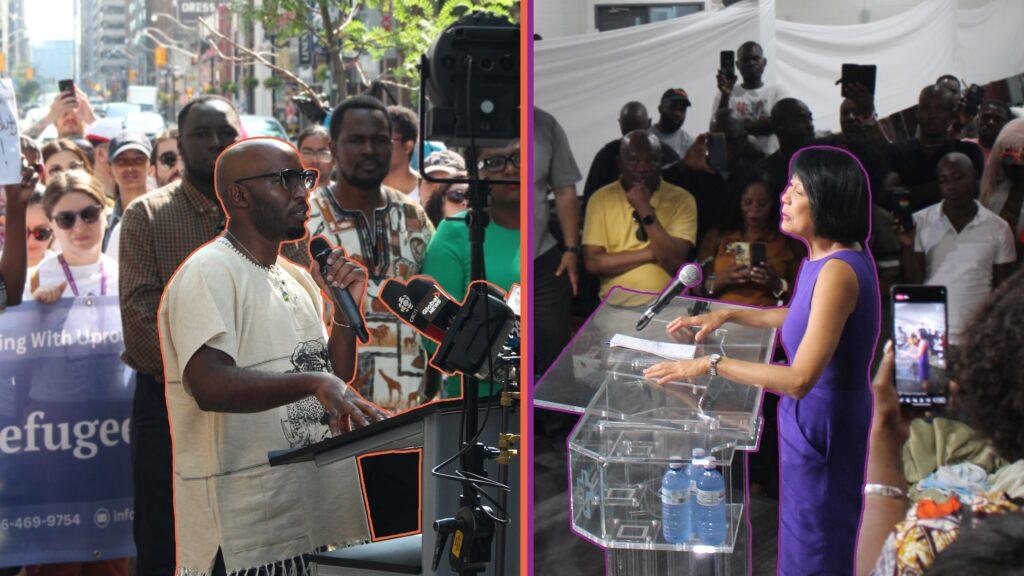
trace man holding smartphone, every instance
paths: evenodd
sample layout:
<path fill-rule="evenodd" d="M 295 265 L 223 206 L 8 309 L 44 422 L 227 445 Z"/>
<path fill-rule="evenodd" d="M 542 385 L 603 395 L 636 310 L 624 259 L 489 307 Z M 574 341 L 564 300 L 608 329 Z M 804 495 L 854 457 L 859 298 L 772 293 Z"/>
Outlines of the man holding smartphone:
<path fill-rule="evenodd" d="M 734 71 L 729 69 L 720 69 L 717 76 L 718 84 L 718 93 L 715 97 L 713 111 L 726 108 L 736 110 L 744 120 L 747 133 L 751 136 L 753 142 L 761 152 L 767 155 L 773 153 L 778 147 L 770 117 L 773 106 L 786 95 L 780 86 L 763 82 L 763 76 L 767 62 L 763 55 L 763 48 L 755 41 L 747 41 L 737 49 L 735 66 L 744 80 L 737 86 L 737 78 Z"/>
<path fill-rule="evenodd" d="M 97 120 L 87 96 L 76 87 L 71 80 L 61 80 L 61 91 L 51 105 L 49 113 L 38 122 L 25 131 L 25 134 L 33 138 L 38 138 L 49 125 L 54 124 L 56 128 L 58 138 L 70 138 L 83 137 L 89 125 Z"/>
<path fill-rule="evenodd" d="M 906 230 L 894 219 L 902 249 L 901 262 L 906 283 L 946 286 L 948 291 L 949 315 L 949 343 L 956 346 L 966 324 L 999 283 L 1010 275 L 1016 256 L 1013 234 L 1008 224 L 996 214 L 981 205 L 976 199 L 978 192 L 977 177 L 970 159 L 964 154 L 955 152 L 946 155 L 938 163 L 937 182 L 943 201 L 913 214 L 913 229 Z"/>

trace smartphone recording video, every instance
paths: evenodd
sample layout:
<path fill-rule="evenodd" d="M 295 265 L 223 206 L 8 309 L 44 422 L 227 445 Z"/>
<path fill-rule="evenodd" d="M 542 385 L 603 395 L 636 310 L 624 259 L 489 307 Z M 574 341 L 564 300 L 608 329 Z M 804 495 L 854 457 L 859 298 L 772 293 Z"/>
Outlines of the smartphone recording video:
<path fill-rule="evenodd" d="M 894 380 L 901 405 L 916 409 L 931 410 L 945 406 L 948 398 L 947 343 L 947 303 L 945 286 L 912 286 L 898 285 L 892 287 L 893 317 L 893 338 L 895 349 L 895 369 Z"/>

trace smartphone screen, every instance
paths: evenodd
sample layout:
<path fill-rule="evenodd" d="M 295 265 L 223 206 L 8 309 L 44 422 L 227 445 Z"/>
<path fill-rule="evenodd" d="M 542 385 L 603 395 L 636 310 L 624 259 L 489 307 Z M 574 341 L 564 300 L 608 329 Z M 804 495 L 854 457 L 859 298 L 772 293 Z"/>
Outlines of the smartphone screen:
<path fill-rule="evenodd" d="M 70 79 L 66 79 L 58 81 L 58 87 L 60 92 L 65 93 L 74 93 L 74 81 Z"/>
<path fill-rule="evenodd" d="M 766 268 L 767 264 L 767 247 L 765 242 L 752 242 L 750 245 L 750 258 L 752 267 Z"/>
<path fill-rule="evenodd" d="M 905 188 L 890 188 L 891 205 L 891 209 L 894 216 L 900 223 L 904 230 L 910 230 L 914 227 L 913 218 L 911 207 L 911 199 L 909 190 Z"/>
<path fill-rule="evenodd" d="M 893 319 L 892 333 L 896 358 L 894 380 L 901 404 L 912 408 L 933 410 L 945 406 L 948 396 L 948 376 L 947 367 L 948 347 L 947 330 L 948 322 L 946 289 L 942 286 L 919 286 L 897 285 L 892 287 Z"/>
<path fill-rule="evenodd" d="M 725 135 L 721 133 L 713 133 L 709 135 L 708 144 L 708 156 L 707 161 L 709 166 L 716 171 L 721 173 L 727 168 L 726 147 Z"/>
<path fill-rule="evenodd" d="M 849 97 L 848 86 L 852 84 L 862 84 L 871 94 L 875 93 L 877 69 L 877 65 L 842 64 L 841 72 L 842 74 L 840 82 L 842 83 L 841 96 L 845 98 Z"/>
<path fill-rule="evenodd" d="M 720 72 L 724 75 L 730 77 L 735 76 L 735 52 L 730 50 L 720 51 Z"/>

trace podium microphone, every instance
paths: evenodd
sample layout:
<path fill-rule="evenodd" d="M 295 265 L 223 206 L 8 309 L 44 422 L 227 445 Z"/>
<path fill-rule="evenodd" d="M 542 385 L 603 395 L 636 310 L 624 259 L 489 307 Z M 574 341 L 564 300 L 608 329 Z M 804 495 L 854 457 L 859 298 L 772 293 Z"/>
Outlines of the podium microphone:
<path fill-rule="evenodd" d="M 331 286 L 333 298 L 343 312 L 356 334 L 360 342 L 367 343 L 369 339 L 369 335 L 362 317 L 351 294 L 347 289 Z M 327 259 L 333 249 L 323 236 L 315 236 L 310 243 L 310 253 L 320 268 L 321 274 L 325 276 L 329 270 L 327 263 Z"/>
<path fill-rule="evenodd" d="M 438 343 L 442 341 L 455 316 L 462 306 L 449 298 L 434 281 L 427 278 L 415 277 L 404 284 L 399 279 L 389 279 L 383 285 L 378 298 L 391 312 L 425 336 Z"/>
<path fill-rule="evenodd" d="M 637 331 L 643 330 L 655 316 L 659 313 L 677 296 L 687 289 L 695 287 L 701 283 L 702 275 L 700 267 L 694 263 L 687 263 L 680 268 L 673 280 L 653 304 L 644 313 L 635 326 Z"/>

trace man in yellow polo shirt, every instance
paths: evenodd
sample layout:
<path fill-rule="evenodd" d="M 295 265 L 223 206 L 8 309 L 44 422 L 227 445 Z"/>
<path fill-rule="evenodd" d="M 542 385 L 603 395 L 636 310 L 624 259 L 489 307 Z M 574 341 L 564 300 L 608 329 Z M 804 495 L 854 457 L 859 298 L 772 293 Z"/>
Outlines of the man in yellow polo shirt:
<path fill-rule="evenodd" d="M 582 241 L 586 271 L 601 278 L 600 296 L 604 297 L 613 285 L 642 291 L 659 292 L 667 285 L 676 271 L 691 256 L 697 237 L 697 208 L 693 196 L 685 190 L 667 183 L 661 179 L 661 149 L 658 137 L 645 130 L 634 130 L 622 139 L 620 158 L 622 176 L 619 180 L 598 190 L 589 201 L 586 211 Z"/>

